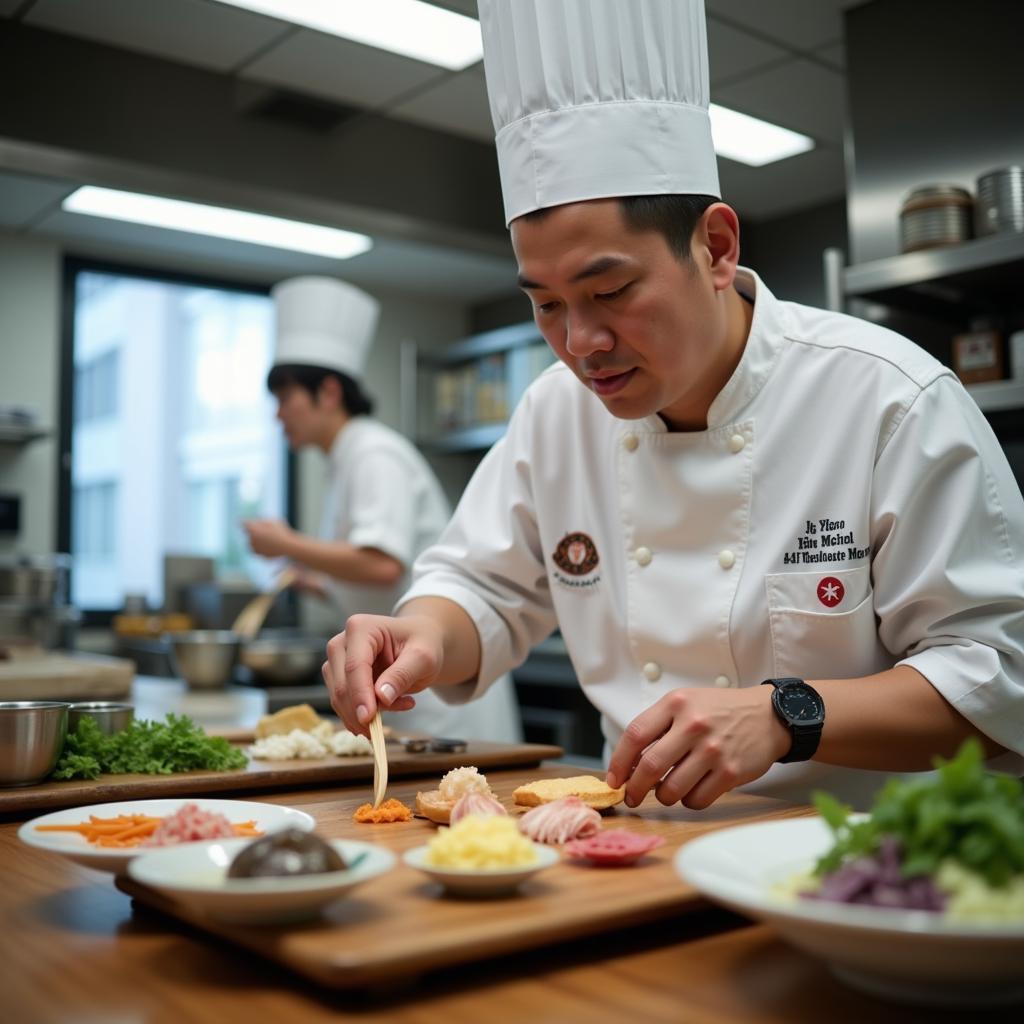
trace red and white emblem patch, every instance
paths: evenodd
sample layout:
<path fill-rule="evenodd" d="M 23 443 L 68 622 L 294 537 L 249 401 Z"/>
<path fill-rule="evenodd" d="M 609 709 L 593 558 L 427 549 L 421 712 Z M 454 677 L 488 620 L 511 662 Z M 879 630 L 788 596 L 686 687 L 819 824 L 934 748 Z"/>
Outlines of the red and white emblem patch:
<path fill-rule="evenodd" d="M 827 607 L 832 608 L 841 603 L 845 594 L 845 589 L 841 581 L 834 577 L 825 577 L 817 584 L 817 595 L 820 602 Z"/>
<path fill-rule="evenodd" d="M 563 572 L 575 577 L 585 575 L 593 571 L 599 563 L 599 556 L 595 545 L 587 534 L 580 532 L 574 532 L 563 537 L 552 556 L 555 563 Z"/>

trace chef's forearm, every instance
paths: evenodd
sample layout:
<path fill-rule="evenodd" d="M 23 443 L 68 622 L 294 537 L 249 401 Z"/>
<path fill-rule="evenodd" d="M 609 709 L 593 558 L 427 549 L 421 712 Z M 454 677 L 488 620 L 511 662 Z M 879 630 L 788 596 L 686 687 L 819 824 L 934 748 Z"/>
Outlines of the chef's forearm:
<path fill-rule="evenodd" d="M 479 675 L 482 653 L 479 635 L 475 624 L 467 612 L 455 602 L 443 597 L 418 597 L 403 605 L 397 613 L 402 618 L 418 616 L 430 619 L 440 632 L 443 648 L 443 657 L 440 674 L 432 685 L 454 685 L 473 680 Z"/>
<path fill-rule="evenodd" d="M 935 755 L 952 756 L 964 739 L 973 736 L 979 738 L 989 757 L 1001 753 L 1004 749 L 980 732 L 965 718 L 916 670 L 905 664 L 875 675 L 856 679 L 809 681 L 823 695 L 826 711 L 826 719 L 815 760 L 844 767 L 892 771 L 912 771 L 930 768 Z"/>
<path fill-rule="evenodd" d="M 404 571 L 402 564 L 395 558 L 377 549 L 358 547 L 343 541 L 323 541 L 295 533 L 286 544 L 285 556 L 309 568 L 339 580 L 392 587 L 400 579 Z"/>

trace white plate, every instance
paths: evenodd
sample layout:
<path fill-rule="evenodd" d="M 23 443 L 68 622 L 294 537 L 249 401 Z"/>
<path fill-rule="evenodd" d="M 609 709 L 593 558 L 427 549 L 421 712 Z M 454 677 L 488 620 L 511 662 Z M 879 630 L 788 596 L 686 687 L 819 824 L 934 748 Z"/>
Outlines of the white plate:
<path fill-rule="evenodd" d="M 334 840 L 330 843 L 352 867 L 348 870 L 280 878 L 227 879 L 226 871 L 234 857 L 252 840 L 240 838 L 149 850 L 128 864 L 128 874 L 132 878 L 203 914 L 233 923 L 264 924 L 293 922 L 316 916 L 325 907 L 355 886 L 392 868 L 396 859 L 393 853 L 379 846 L 360 841 Z"/>
<path fill-rule="evenodd" d="M 921 911 L 901 911 L 788 898 L 774 893 L 772 887 L 814 867 L 815 860 L 833 846 L 833 835 L 824 821 L 816 817 L 740 826 L 719 831 L 684 844 L 675 856 L 675 866 L 682 877 L 702 893 L 740 912 L 773 925 L 784 938 L 811 955 L 825 960 L 834 974 L 850 984 L 874 994 L 909 1002 L 946 1006 L 993 1004 L 1024 998 L 1024 922 L 1009 924 L 973 924 L 949 921 L 942 916 Z"/>
<path fill-rule="evenodd" d="M 68 832 L 38 832 L 36 826 L 77 824 L 88 820 L 90 815 L 101 817 L 136 814 L 166 817 L 174 813 L 187 803 L 194 803 L 206 811 L 223 814 L 232 823 L 254 820 L 259 831 L 266 832 L 292 827 L 307 831 L 313 831 L 316 822 L 309 814 L 289 807 L 257 802 L 197 797 L 187 798 L 143 800 L 114 802 L 66 809 L 35 818 L 23 824 L 18 831 L 19 838 L 28 845 L 50 852 L 61 854 L 76 862 L 97 870 L 124 874 L 130 861 L 148 850 L 144 847 L 121 850 L 93 846 L 81 835 Z"/>
<path fill-rule="evenodd" d="M 409 850 L 403 855 L 405 863 L 423 872 L 443 885 L 448 892 L 462 896 L 491 897 L 509 895 L 528 879 L 545 868 L 549 867 L 560 859 L 559 853 L 552 848 L 534 843 L 533 847 L 537 857 L 534 863 L 514 868 L 484 869 L 460 869 L 440 867 L 426 862 L 427 845 L 422 845 Z"/>

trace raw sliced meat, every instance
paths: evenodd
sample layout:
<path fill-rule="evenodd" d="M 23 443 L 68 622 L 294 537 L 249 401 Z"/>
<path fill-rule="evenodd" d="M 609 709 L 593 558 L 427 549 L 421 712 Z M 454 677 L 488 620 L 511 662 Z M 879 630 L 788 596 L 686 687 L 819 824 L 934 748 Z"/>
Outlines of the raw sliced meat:
<path fill-rule="evenodd" d="M 571 857 L 583 858 L 601 866 L 618 866 L 631 864 L 650 851 L 664 844 L 664 839 L 659 836 L 641 834 L 624 829 L 601 830 L 590 837 L 571 841 L 565 845 L 564 850 Z"/>

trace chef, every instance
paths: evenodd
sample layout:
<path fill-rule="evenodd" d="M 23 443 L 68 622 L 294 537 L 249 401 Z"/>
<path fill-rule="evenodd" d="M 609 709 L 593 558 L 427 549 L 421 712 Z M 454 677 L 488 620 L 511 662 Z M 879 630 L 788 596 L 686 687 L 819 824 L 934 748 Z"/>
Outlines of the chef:
<path fill-rule="evenodd" d="M 328 679 L 336 709 L 351 728 L 362 729 L 377 705 L 392 707 L 430 684 L 451 701 L 475 696 L 558 625 L 585 693 L 602 714 L 610 786 L 625 784 L 629 806 L 653 790 L 660 802 L 703 809 L 735 786 L 800 800 L 822 787 L 862 807 L 889 773 L 927 769 L 935 755 L 951 755 L 966 737 L 978 736 L 994 765 L 1020 772 L 1024 762 L 1024 501 L 983 414 L 948 369 L 903 337 L 863 321 L 778 300 L 755 272 L 741 267 L 739 217 L 721 201 L 709 121 L 705 27 L 700 0 L 479 0 L 486 70 L 506 212 L 522 288 L 532 301 L 537 325 L 561 361 L 535 381 L 516 410 L 505 438 L 483 460 L 441 541 L 422 555 L 396 619 L 356 618 L 329 645 Z"/>
<path fill-rule="evenodd" d="M 287 557 L 299 570 L 300 587 L 328 598 L 343 616 L 356 611 L 388 614 L 408 586 L 410 568 L 416 556 L 439 536 L 451 513 L 439 483 L 423 456 L 406 438 L 371 417 L 372 403 L 361 384 L 379 313 L 379 302 L 349 283 L 326 277 L 301 277 L 280 282 L 272 291 L 276 314 L 275 357 L 267 385 L 278 401 L 278 414 L 291 448 L 317 447 L 329 458 L 320 538 L 305 536 L 280 520 L 249 520 L 244 523 L 254 553 L 269 557 Z M 396 702 L 394 710 L 404 710 L 400 727 L 439 736 L 513 742 L 522 738 L 512 681 L 506 676 L 481 699 L 470 704 L 449 704 L 429 690 Z"/>

